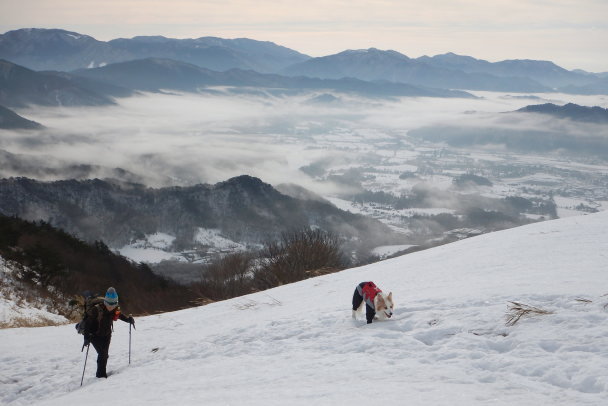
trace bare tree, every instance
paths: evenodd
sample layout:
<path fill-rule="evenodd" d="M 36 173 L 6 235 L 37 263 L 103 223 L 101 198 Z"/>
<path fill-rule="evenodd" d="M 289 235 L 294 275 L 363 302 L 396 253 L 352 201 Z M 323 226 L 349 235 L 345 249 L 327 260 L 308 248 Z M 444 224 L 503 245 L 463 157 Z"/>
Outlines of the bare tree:
<path fill-rule="evenodd" d="M 214 263 L 204 266 L 201 272 L 201 282 L 198 290 L 201 294 L 214 300 L 220 300 L 243 295 L 252 292 L 252 267 L 254 260 L 253 256 L 248 253 L 235 253 L 218 258 Z"/>
<path fill-rule="evenodd" d="M 341 251 L 338 237 L 330 233 L 320 230 L 306 229 L 283 234 L 278 242 L 268 242 L 261 253 L 260 266 L 256 269 L 255 278 L 259 288 L 265 288 L 293 282 L 309 278 L 316 270 L 325 269 L 331 269 L 336 270 L 343 269 L 345 261 Z"/>

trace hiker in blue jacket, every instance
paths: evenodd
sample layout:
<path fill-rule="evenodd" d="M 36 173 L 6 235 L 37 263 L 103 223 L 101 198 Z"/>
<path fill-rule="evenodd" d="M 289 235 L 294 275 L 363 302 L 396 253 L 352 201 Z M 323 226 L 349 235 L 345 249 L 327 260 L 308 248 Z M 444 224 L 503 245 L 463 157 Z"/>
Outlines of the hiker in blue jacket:
<path fill-rule="evenodd" d="M 87 310 L 87 316 L 85 324 L 84 337 L 84 346 L 92 344 L 98 354 L 96 378 L 107 378 L 106 368 L 109 355 L 109 349 L 113 327 L 113 322 L 119 319 L 134 326 L 135 322 L 132 316 L 127 317 L 121 313 L 118 303 L 118 296 L 116 291 L 112 286 L 106 292 L 103 303 L 96 304 L 91 309 Z"/>

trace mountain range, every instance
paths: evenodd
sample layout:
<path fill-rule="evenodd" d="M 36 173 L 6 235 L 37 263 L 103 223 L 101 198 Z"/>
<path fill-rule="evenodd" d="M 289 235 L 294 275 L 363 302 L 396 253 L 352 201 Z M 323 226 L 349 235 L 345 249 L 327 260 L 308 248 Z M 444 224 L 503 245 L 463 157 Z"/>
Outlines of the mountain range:
<path fill-rule="evenodd" d="M 333 55 L 314 58 L 275 44 L 247 39 L 224 39 L 212 37 L 204 37 L 196 39 L 174 39 L 156 36 L 124 38 L 103 42 L 82 34 L 56 29 L 20 29 L 0 35 L 0 57 L 33 70 L 72 71 L 82 69 L 97 68 L 112 64 L 152 58 L 159 60 L 171 60 L 218 72 L 224 72 L 237 69 L 241 77 L 245 71 L 324 79 L 335 79 L 351 78 L 369 82 L 405 83 L 415 87 L 523 92 L 546 92 L 558 89 L 565 92 L 589 94 L 607 94 L 606 76 L 580 71 L 568 71 L 548 61 L 524 60 L 507 60 L 493 63 L 468 56 L 463 56 L 450 53 L 430 57 L 410 58 L 398 52 L 389 50 L 385 51 L 372 48 L 365 50 L 349 50 Z M 286 82 L 285 78 L 271 80 L 267 76 L 262 82 Z"/>
<path fill-rule="evenodd" d="M 151 189 L 142 185 L 111 182 L 101 180 L 41 182 L 25 178 L 0 179 L 0 214 L 19 217 L 30 221 L 43 220 L 86 241 L 102 240 L 111 247 L 118 248 L 161 232 L 175 238 L 171 249 L 178 251 L 204 249 L 204 244 L 196 239 L 200 230 L 216 229 L 226 238 L 243 245 L 258 245 L 280 237 L 282 233 L 312 227 L 331 232 L 345 239 L 348 250 L 371 249 L 367 244 L 384 244 L 397 243 L 398 238 L 388 227 L 376 220 L 340 210 L 331 204 L 317 199 L 301 199 L 288 196 L 256 178 L 244 175 L 213 185 Z"/>
<path fill-rule="evenodd" d="M 349 50 L 333 55 L 307 60 L 283 69 L 281 73 L 289 75 L 300 75 L 323 78 L 355 77 L 364 80 L 383 80 L 444 88 L 495 91 L 528 92 L 549 92 L 557 90 L 568 93 L 583 94 L 607 94 L 607 79 L 601 75 L 566 70 L 549 61 L 523 60 L 507 60 L 494 63 L 451 53 L 431 57 L 425 56 L 414 59 L 394 51 L 385 51 L 371 48 L 366 50 Z"/>
<path fill-rule="evenodd" d="M 232 40 L 213 37 L 204 37 L 196 39 L 173 39 L 160 36 L 140 36 L 130 39 L 117 39 L 106 42 L 97 40 L 87 35 L 58 29 L 38 29 L 32 28 L 10 31 L 0 36 L 0 57 L 35 70 L 52 70 L 65 71 L 102 66 L 109 64 L 150 57 L 168 58 L 190 63 L 213 70 L 223 71 L 234 68 L 255 70 L 261 72 L 274 72 L 284 67 L 311 58 L 298 52 L 272 43 L 245 39 L 236 39 Z"/>
<path fill-rule="evenodd" d="M 575 71 L 569 71 L 549 61 L 535 60 L 506 60 L 493 63 L 483 60 L 473 58 L 469 56 L 458 55 L 453 53 L 445 53 L 447 54 L 437 55 L 432 57 L 424 56 L 416 60 L 438 68 L 457 70 L 472 74 L 473 73 L 483 73 L 503 78 L 515 77 L 526 78 L 536 81 L 545 86 L 556 88 L 562 87 L 568 85 L 584 85 L 589 83 L 596 78 L 593 74 L 584 73 Z"/>
<path fill-rule="evenodd" d="M 557 117 L 570 119 L 575 121 L 588 122 L 603 124 L 608 124 L 608 109 L 597 106 L 590 107 L 578 105 L 573 103 L 569 103 L 565 105 L 561 106 L 550 103 L 535 105 L 528 105 L 516 111 L 521 112 L 545 114 Z"/>
<path fill-rule="evenodd" d="M 323 79 L 302 76 L 294 77 L 260 73 L 250 70 L 232 69 L 221 72 L 213 71 L 187 63 L 167 59 L 147 58 L 147 59 L 118 63 L 102 67 L 73 71 L 74 75 L 131 89 L 146 91 L 158 91 L 163 89 L 187 91 L 198 91 L 206 87 L 218 86 L 245 87 L 298 90 L 321 90 L 330 89 L 341 92 L 354 93 L 365 96 L 380 97 L 409 96 L 414 97 L 454 97 L 473 98 L 468 92 L 410 85 L 405 83 L 373 82 L 353 78 Z"/>
<path fill-rule="evenodd" d="M 81 69 L 71 73 L 49 71 L 37 72 L 5 60 L 0 60 L 0 104 L 10 107 L 24 107 L 31 104 L 49 106 L 98 106 L 115 104 L 114 98 L 131 96 L 138 91 L 151 91 L 172 90 L 190 92 L 198 92 L 212 86 L 225 86 L 237 88 L 268 88 L 278 92 L 285 92 L 334 89 L 334 91 L 352 93 L 369 97 L 450 97 L 473 98 L 472 94 L 462 91 L 421 87 L 400 83 L 374 83 L 352 78 L 331 80 L 303 77 L 290 77 L 273 74 L 264 74 L 249 70 L 233 69 L 223 72 L 214 71 L 187 63 L 166 59 L 149 58 L 145 59 L 118 63 L 97 68 Z"/>
<path fill-rule="evenodd" d="M 413 59 L 394 51 L 384 51 L 372 48 L 365 50 L 351 50 L 324 57 L 311 59 L 284 69 L 280 72 L 289 75 L 298 75 L 331 79 L 335 79 L 343 77 L 352 77 L 371 81 L 384 80 L 394 82 L 407 83 L 444 88 L 503 91 L 540 92 L 550 91 L 549 87 L 527 77 L 512 77 L 498 76 L 483 72 L 468 72 L 456 69 L 452 66 L 446 67 L 439 61 L 432 59 L 425 61 Z"/>

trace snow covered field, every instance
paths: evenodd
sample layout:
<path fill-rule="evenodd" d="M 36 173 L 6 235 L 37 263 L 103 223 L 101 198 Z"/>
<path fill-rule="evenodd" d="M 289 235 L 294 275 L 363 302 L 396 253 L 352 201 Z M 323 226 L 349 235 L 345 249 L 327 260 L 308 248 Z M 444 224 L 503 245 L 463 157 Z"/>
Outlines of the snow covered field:
<path fill-rule="evenodd" d="M 83 388 L 79 386 L 84 359 L 80 338 L 71 326 L 0 330 L 0 403 L 4 405 L 74 405 L 78 404 L 157 405 L 342 405 L 386 401 L 396 405 L 608 405 L 608 310 L 607 235 L 608 211 L 597 214 L 560 219 L 475 237 L 410 255 L 202 307 L 166 314 L 137 318 L 132 338 L 132 364 L 128 366 L 128 325 L 117 321 L 110 351 L 109 370 L 113 372 L 107 381 L 94 379 L 95 355 L 91 349 Z M 350 303 L 355 284 L 371 279 L 386 291 L 392 290 L 397 304 L 394 318 L 370 325 L 351 319 Z M 508 303 L 516 300 L 554 313 L 521 319 L 515 326 L 504 326 Z"/>

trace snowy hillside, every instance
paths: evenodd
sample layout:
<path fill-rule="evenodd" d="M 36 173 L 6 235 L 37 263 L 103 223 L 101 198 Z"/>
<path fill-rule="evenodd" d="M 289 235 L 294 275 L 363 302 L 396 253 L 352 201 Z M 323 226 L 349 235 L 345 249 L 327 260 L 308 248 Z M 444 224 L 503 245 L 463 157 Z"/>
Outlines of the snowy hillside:
<path fill-rule="evenodd" d="M 83 388 L 79 386 L 84 360 L 81 339 L 71 326 L 0 330 L 0 403 L 4 405 L 98 405 L 110 403 L 120 405 L 340 405 L 387 401 L 395 405 L 608 405 L 608 299 L 607 244 L 608 211 L 596 214 L 551 221 L 480 236 L 414 254 L 198 308 L 136 319 L 137 330 L 133 332 L 132 364 L 128 366 L 128 324 L 117 321 L 110 351 L 109 371 L 114 371 L 107 381 L 94 379 L 95 355 L 91 349 Z M 350 301 L 357 282 L 373 280 L 384 290 L 393 292 L 397 305 L 393 319 L 368 325 L 350 318 Z M 504 326 L 509 301 L 515 301 L 553 312 L 519 320 L 514 326 Z"/>
<path fill-rule="evenodd" d="M 6 262 L 4 258 L 0 257 L 0 328 L 25 325 L 29 326 L 44 325 L 59 325 L 64 324 L 69 321 L 64 317 L 52 312 L 53 302 L 49 297 L 42 298 L 35 295 L 28 286 L 18 281 L 13 275 L 19 272 L 10 264 Z"/>

